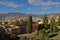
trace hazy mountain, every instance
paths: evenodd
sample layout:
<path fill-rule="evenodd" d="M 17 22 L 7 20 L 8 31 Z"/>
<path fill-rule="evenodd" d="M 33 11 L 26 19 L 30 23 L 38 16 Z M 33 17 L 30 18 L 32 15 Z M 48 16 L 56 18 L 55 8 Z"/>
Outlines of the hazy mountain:
<path fill-rule="evenodd" d="M 14 16 L 24 17 L 22 16 L 26 17 L 30 15 L 34 17 L 42 17 L 44 15 L 36 14 L 29 14 L 21 13 L 15 12 L 17 13 L 10 12 L 12 13 L 0 14 L 0 19 L 7 17 L 16 17 Z M 47 14 L 50 15 L 58 15 L 60 13 L 50 13 L 52 14 Z"/>

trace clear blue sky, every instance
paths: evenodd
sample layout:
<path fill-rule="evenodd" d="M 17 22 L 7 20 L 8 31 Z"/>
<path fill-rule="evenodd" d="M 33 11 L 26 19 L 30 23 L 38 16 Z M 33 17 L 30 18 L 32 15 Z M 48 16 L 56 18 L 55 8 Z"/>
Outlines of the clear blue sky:
<path fill-rule="evenodd" d="M 51 13 L 60 13 L 60 0 L 0 0 L 0 13 L 4 13 L 13 12 L 17 12 L 30 14 L 45 14 L 48 13 L 46 14 Z"/>

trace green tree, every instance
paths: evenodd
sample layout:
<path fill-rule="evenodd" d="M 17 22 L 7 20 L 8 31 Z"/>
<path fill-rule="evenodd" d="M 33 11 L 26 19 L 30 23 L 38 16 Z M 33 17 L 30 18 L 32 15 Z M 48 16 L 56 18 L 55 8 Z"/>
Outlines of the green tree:
<path fill-rule="evenodd" d="M 20 40 L 24 40 L 24 37 L 20 37 Z"/>
<path fill-rule="evenodd" d="M 13 25 L 14 25 L 14 22 L 12 22 L 8 24 Z"/>
<path fill-rule="evenodd" d="M 32 31 L 32 16 L 29 16 L 28 19 L 26 30 L 27 33 L 31 33 Z"/>
<path fill-rule="evenodd" d="M 60 13 L 58 16 L 58 24 L 60 27 Z"/>
<path fill-rule="evenodd" d="M 45 29 L 43 29 L 39 32 L 39 36 L 41 36 L 41 39 L 44 40 L 49 40 L 48 34 L 46 32 L 45 34 Z"/>
<path fill-rule="evenodd" d="M 16 22 L 11 22 L 10 25 L 19 26 L 20 24 L 20 22 L 18 21 L 14 21 Z"/>
<path fill-rule="evenodd" d="M 46 14 L 43 18 L 43 23 L 46 30 L 48 27 L 48 18 Z"/>
<path fill-rule="evenodd" d="M 52 33 L 56 32 L 57 24 L 54 17 L 52 17 L 50 23 L 50 32 Z"/>
<path fill-rule="evenodd" d="M 58 26 L 57 22 L 55 22 L 54 26 L 53 30 L 54 28 L 54 33 L 58 30 L 57 26 Z"/>
<path fill-rule="evenodd" d="M 45 29 L 41 29 L 43 30 L 39 30 L 35 36 L 34 40 L 49 40 L 48 34 L 46 32 L 45 34 Z"/>

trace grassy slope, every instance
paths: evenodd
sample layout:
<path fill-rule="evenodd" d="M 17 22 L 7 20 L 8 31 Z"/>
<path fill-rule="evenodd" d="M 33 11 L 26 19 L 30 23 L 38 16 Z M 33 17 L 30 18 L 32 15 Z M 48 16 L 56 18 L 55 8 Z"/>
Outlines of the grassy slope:
<path fill-rule="evenodd" d="M 50 38 L 56 40 L 60 40 L 60 31 L 59 31 L 55 33 L 59 34 L 58 35 L 54 37 Z"/>

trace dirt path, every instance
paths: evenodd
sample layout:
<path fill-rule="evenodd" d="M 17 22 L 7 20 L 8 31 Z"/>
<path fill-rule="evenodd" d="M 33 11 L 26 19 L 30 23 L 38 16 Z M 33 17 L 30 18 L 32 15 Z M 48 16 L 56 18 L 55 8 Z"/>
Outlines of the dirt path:
<path fill-rule="evenodd" d="M 17 35 L 19 37 L 25 37 L 23 36 L 30 37 L 34 37 L 34 36 L 37 31 L 33 32 L 29 34 L 25 34 Z"/>

